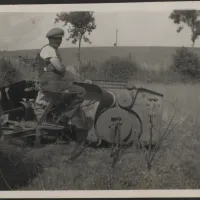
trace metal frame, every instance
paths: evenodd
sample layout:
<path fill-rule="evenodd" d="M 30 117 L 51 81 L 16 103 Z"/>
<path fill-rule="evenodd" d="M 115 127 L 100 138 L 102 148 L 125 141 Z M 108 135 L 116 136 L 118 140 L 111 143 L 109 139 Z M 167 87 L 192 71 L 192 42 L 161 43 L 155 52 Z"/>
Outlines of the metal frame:
<path fill-rule="evenodd" d="M 52 107 L 54 105 L 55 101 L 54 99 L 51 99 L 47 106 L 46 107 L 42 115 L 37 124 L 36 133 L 36 137 L 35 144 L 38 148 L 41 144 L 41 128 L 42 124 L 44 121 L 48 112 Z"/>

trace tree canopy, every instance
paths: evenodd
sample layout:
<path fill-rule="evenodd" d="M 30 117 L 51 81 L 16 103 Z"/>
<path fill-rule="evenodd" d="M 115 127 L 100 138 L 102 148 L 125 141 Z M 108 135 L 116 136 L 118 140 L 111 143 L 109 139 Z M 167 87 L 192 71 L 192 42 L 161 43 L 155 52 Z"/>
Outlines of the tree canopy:
<path fill-rule="evenodd" d="M 185 25 L 186 25 L 190 28 L 192 33 L 191 36 L 192 46 L 194 46 L 195 42 L 200 34 L 200 19 L 199 21 L 200 14 L 200 10 L 173 10 L 169 17 L 171 19 L 172 19 L 175 24 L 179 25 L 177 29 L 178 34 L 179 33 L 183 30 L 184 26 Z"/>
<path fill-rule="evenodd" d="M 79 46 L 79 49 L 78 58 L 80 62 L 80 54 L 81 42 L 82 40 L 87 43 L 91 44 L 91 42 L 87 35 L 91 35 L 92 31 L 95 29 L 96 29 L 95 19 L 93 15 L 93 12 L 73 12 L 65 13 L 67 12 L 63 12 L 56 14 L 55 23 L 62 22 L 64 23 L 64 27 L 65 26 L 69 25 L 68 30 L 69 35 L 67 38 L 67 40 L 72 40 L 72 43 L 75 44 L 78 42 Z"/>

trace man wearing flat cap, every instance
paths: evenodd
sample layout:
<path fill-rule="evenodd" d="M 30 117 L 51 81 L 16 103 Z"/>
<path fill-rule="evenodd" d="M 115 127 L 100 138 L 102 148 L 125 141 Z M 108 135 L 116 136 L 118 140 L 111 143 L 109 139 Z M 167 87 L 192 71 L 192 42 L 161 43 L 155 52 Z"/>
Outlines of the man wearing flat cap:
<path fill-rule="evenodd" d="M 63 115 L 59 118 L 58 122 L 65 125 L 74 117 L 76 112 L 79 110 L 80 106 L 84 100 L 86 93 L 84 88 L 74 85 L 72 81 L 76 81 L 75 75 L 66 69 L 62 62 L 62 59 L 58 51 L 58 47 L 61 45 L 62 39 L 64 35 L 64 31 L 59 28 L 52 28 L 46 35 L 49 41 L 49 44 L 45 45 L 41 50 L 39 55 L 42 61 L 43 61 L 43 65 L 40 65 L 39 72 L 40 85 L 43 91 L 46 91 L 52 95 L 52 97 L 59 94 L 59 98 L 65 98 L 61 100 L 67 99 L 69 97 L 69 93 L 75 95 L 75 97 L 70 104 L 71 105 L 66 105 L 66 110 L 63 109 Z M 84 128 L 83 126 L 79 128 Z"/>

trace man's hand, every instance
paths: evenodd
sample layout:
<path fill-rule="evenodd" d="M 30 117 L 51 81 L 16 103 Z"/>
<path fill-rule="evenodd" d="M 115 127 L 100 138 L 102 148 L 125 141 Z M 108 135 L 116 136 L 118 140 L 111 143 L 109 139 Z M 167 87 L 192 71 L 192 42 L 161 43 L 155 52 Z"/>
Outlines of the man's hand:
<path fill-rule="evenodd" d="M 92 84 L 92 80 L 87 79 L 83 81 L 85 82 L 84 83 Z"/>
<path fill-rule="evenodd" d="M 75 68 L 76 67 L 71 66 L 67 66 L 66 69 L 66 74 L 68 75 L 72 75 L 70 76 L 74 77 L 75 81 L 80 81 L 81 79 L 80 75 L 78 74 Z"/>
<path fill-rule="evenodd" d="M 75 76 L 76 75 L 71 72 L 67 70 L 66 70 L 64 78 L 65 79 L 68 81 L 72 82 L 77 81 L 77 77 Z"/>

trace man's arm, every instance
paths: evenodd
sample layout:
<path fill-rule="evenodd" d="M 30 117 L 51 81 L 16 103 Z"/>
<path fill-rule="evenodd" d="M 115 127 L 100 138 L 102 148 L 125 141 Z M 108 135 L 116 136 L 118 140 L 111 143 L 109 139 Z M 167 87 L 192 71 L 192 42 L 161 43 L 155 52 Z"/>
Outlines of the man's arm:
<path fill-rule="evenodd" d="M 57 57 L 53 57 L 49 59 L 50 62 L 53 67 L 55 67 L 56 70 L 64 75 L 66 71 L 65 67 L 60 61 Z"/>
<path fill-rule="evenodd" d="M 51 58 L 50 60 L 51 66 L 52 64 L 54 68 L 55 66 L 56 70 L 65 78 L 62 80 L 66 79 L 68 81 L 76 81 L 78 80 L 78 76 L 77 78 L 76 75 L 67 69 L 67 67 L 66 67 L 62 64 L 63 63 L 58 60 L 60 59 L 55 58 Z"/>
<path fill-rule="evenodd" d="M 51 48 L 53 47 L 47 46 L 45 47 L 44 47 L 40 53 L 41 58 L 45 59 L 43 60 L 48 60 L 49 63 L 50 61 L 50 66 L 48 67 L 51 67 L 55 69 L 62 74 L 66 73 L 65 72 L 65 68 L 64 66 L 60 61 L 57 56 L 55 49 Z"/>
<path fill-rule="evenodd" d="M 46 61 L 47 59 L 50 64 L 49 67 L 53 67 L 51 68 L 55 69 L 62 75 L 69 79 L 75 80 L 75 78 L 73 74 L 74 73 L 69 72 L 64 65 L 59 59 L 56 54 L 55 50 L 51 47 L 48 46 L 46 47 L 42 50 L 40 54 L 41 58 L 45 59 Z"/>

